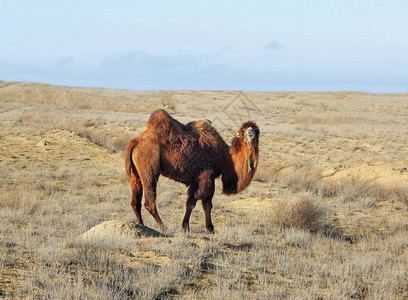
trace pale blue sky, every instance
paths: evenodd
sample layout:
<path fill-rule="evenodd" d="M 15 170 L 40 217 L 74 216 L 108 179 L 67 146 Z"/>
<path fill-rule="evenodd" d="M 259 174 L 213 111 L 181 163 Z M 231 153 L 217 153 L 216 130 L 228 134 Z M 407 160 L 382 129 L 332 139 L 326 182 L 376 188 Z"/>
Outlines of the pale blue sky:
<path fill-rule="evenodd" d="M 32 81 L 73 86 L 88 86 L 142 90 L 184 90 L 193 89 L 226 90 L 297 91 L 330 91 L 353 90 L 373 92 L 408 92 L 408 0 L 373 1 L 312 1 L 142 1 L 88 1 L 0 0 L 0 79 L 10 81 Z"/>

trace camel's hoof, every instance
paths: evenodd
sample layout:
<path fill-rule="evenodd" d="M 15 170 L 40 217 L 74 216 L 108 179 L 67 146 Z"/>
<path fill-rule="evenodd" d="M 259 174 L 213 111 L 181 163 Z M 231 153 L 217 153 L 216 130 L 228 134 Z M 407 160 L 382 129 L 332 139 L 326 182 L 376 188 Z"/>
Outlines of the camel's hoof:
<path fill-rule="evenodd" d="M 190 231 L 189 224 L 187 223 L 182 223 L 181 228 L 181 229 L 184 233 L 188 233 Z"/>
<path fill-rule="evenodd" d="M 158 223 L 157 225 L 159 226 L 160 230 L 164 232 L 164 234 L 167 230 L 167 227 L 163 224 L 165 223 Z"/>
<path fill-rule="evenodd" d="M 207 233 L 214 234 L 215 232 L 214 227 L 210 227 L 212 228 L 206 228 L 207 232 Z"/>

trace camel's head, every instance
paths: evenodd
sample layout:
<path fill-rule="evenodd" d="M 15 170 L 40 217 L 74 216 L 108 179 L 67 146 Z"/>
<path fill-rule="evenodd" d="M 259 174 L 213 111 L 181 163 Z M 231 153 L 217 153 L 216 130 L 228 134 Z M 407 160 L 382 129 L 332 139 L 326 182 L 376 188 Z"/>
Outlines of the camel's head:
<path fill-rule="evenodd" d="M 239 140 L 247 145 L 251 145 L 255 148 L 258 144 L 259 136 L 260 132 L 259 129 L 255 123 L 251 121 L 249 121 L 244 123 L 236 134 L 236 136 Z"/>

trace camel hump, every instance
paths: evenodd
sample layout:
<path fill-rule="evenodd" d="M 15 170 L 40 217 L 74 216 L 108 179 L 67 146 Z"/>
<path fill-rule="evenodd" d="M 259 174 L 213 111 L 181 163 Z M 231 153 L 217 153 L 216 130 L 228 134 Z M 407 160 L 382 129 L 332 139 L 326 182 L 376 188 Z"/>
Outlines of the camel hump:
<path fill-rule="evenodd" d="M 187 124 L 186 127 L 199 134 L 199 144 L 204 145 L 211 147 L 213 149 L 218 149 L 219 147 L 223 148 L 227 147 L 227 146 L 217 131 L 212 125 L 212 121 L 208 120 L 203 120 L 193 121 Z M 220 154 L 219 150 L 216 151 Z"/>
<path fill-rule="evenodd" d="M 174 119 L 168 114 L 168 112 L 162 109 L 161 109 L 154 111 L 151 115 L 147 123 L 147 128 L 168 128 L 171 123 Z"/>
<path fill-rule="evenodd" d="M 197 120 L 195 126 L 199 131 L 209 131 L 214 129 L 211 124 L 211 121 L 209 120 Z"/>
<path fill-rule="evenodd" d="M 192 121 L 186 124 L 186 128 L 191 128 L 199 132 L 203 133 L 213 130 L 213 128 L 210 120 L 198 120 L 196 121 Z"/>

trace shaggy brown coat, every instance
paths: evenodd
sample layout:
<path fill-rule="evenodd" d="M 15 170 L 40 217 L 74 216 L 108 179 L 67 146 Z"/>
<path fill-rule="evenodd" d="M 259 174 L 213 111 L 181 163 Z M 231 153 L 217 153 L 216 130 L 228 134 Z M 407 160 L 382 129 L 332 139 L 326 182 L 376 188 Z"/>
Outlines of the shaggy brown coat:
<path fill-rule="evenodd" d="M 205 214 L 205 228 L 212 233 L 214 229 L 211 219 L 212 200 L 215 186 L 214 180 L 221 175 L 224 194 L 234 194 L 242 191 L 249 185 L 256 171 L 258 162 L 258 148 L 259 130 L 255 122 L 247 122 L 242 125 L 232 142 L 231 148 L 226 144 L 216 130 L 211 125 L 209 120 L 194 121 L 184 125 L 173 118 L 164 109 L 153 112 L 148 121 L 146 130 L 128 143 L 125 156 L 125 166 L 132 193 L 131 205 L 134 210 L 139 224 L 143 224 L 141 212 L 141 201 L 144 190 L 145 201 L 144 205 L 154 218 L 163 231 L 165 227 L 158 214 L 156 206 L 156 188 L 159 176 L 161 175 L 182 183 L 189 187 L 186 205 L 186 212 L 182 224 L 183 230 L 189 230 L 189 221 L 190 215 L 198 200 L 202 200 L 202 204 Z"/>

